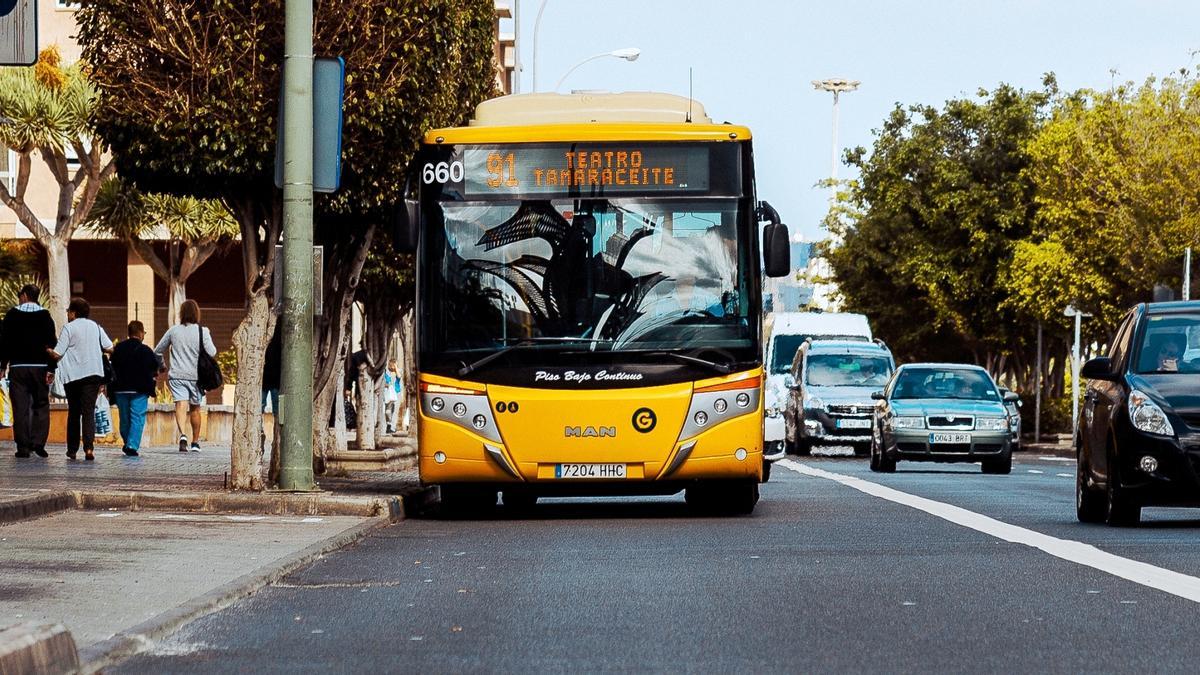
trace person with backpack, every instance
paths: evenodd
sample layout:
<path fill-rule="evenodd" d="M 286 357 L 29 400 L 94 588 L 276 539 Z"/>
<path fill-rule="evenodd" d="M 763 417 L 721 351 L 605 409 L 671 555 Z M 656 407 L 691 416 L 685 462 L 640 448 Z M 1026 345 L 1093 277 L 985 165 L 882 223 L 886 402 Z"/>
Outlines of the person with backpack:
<path fill-rule="evenodd" d="M 162 336 L 154 351 L 160 359 L 169 352 L 168 388 L 175 403 L 176 420 L 179 433 L 179 452 L 189 452 L 189 438 L 187 430 L 190 422 L 191 437 L 190 450 L 198 453 L 200 449 L 199 440 L 201 421 L 201 407 L 205 393 L 199 386 L 199 365 L 201 350 L 209 357 L 215 357 L 217 352 L 209 329 L 200 325 L 200 308 L 194 300 L 185 300 L 180 309 L 180 323 L 173 326 Z"/>
<path fill-rule="evenodd" d="M 66 437 L 68 458 L 75 459 L 81 444 L 87 461 L 94 461 L 94 440 L 96 429 L 96 402 L 105 380 L 104 354 L 113 350 L 113 342 L 101 327 L 90 319 L 90 304 L 82 298 L 76 297 L 70 300 L 67 310 L 68 323 L 64 326 L 50 355 L 58 361 L 57 370 L 64 383 L 68 406 Z"/>
<path fill-rule="evenodd" d="M 111 360 L 115 376 L 112 390 L 119 413 L 120 431 L 123 441 L 123 452 L 128 456 L 137 457 L 145 424 L 148 400 L 155 393 L 156 376 L 162 365 L 152 349 L 144 344 L 145 332 L 143 323 L 136 320 L 129 323 L 127 339 L 123 340 L 114 348 Z"/>
<path fill-rule="evenodd" d="M 40 292 L 38 285 L 28 284 L 19 290 L 19 304 L 8 311 L 3 320 L 0 342 L 0 373 L 7 369 L 13 418 L 12 422 L 17 458 L 28 458 L 31 453 L 43 458 L 49 456 L 45 449 L 50 427 L 49 385 L 53 377 L 55 363 L 48 352 L 57 342 L 54 322 L 49 312 L 38 304 Z"/>

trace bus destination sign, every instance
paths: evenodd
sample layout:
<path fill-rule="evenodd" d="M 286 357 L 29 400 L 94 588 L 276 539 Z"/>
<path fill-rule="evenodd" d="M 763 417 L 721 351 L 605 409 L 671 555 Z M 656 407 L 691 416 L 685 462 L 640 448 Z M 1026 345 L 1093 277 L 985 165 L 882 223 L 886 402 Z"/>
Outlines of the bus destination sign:
<path fill-rule="evenodd" d="M 697 144 L 594 144 L 577 143 L 569 145 L 543 146 L 506 145 L 488 146 L 463 146 L 454 159 L 463 162 L 460 172 L 448 172 L 451 179 L 462 177 L 461 192 L 466 199 L 502 196 L 552 196 L 556 195 L 591 196 L 657 193 L 705 193 L 710 187 L 708 146 Z"/>

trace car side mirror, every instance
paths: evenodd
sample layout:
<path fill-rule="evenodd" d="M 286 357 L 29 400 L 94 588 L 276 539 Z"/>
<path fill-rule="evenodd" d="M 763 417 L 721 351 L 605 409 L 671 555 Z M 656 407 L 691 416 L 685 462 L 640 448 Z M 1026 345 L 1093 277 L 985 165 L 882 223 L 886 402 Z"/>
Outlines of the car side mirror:
<path fill-rule="evenodd" d="M 880 391 L 876 391 L 871 393 L 870 397 L 873 400 L 881 401 L 886 399 L 884 392 Z"/>
<path fill-rule="evenodd" d="M 1003 395 L 1003 400 L 1006 402 L 1012 402 L 1020 404 L 1020 397 L 1017 393 L 1010 391 L 1006 391 Z"/>
<path fill-rule="evenodd" d="M 796 389 L 796 382 L 794 377 L 790 374 L 786 374 L 783 380 L 784 386 L 788 389 Z"/>
<path fill-rule="evenodd" d="M 393 214 L 392 232 L 394 248 L 401 253 L 415 253 L 418 249 L 420 228 L 420 204 L 418 200 L 406 198 Z"/>
<path fill-rule="evenodd" d="M 1097 357 L 1086 362 L 1083 366 L 1080 372 L 1081 376 L 1088 379 L 1103 380 L 1115 380 L 1117 376 L 1112 371 L 1112 363 L 1109 357 Z"/>

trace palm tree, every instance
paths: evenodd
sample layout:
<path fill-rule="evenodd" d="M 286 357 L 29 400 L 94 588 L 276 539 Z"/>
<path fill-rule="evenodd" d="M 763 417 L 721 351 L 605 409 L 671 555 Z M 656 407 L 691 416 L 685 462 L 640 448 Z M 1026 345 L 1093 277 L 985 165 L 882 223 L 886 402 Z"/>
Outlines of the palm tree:
<path fill-rule="evenodd" d="M 191 275 L 215 253 L 222 244 L 230 242 L 239 234 L 239 225 L 221 202 L 155 193 L 145 194 L 116 177 L 105 182 L 87 219 L 86 226 L 123 240 L 168 287 L 168 326 L 178 323 L 179 310 L 186 298 L 186 284 Z M 166 239 L 167 255 L 165 260 L 150 242 L 156 239 Z"/>
<path fill-rule="evenodd" d="M 0 145 L 12 148 L 17 154 L 17 178 L 14 192 L 0 181 L 0 202 L 13 211 L 22 225 L 29 230 L 47 258 L 47 303 L 57 327 L 61 329 L 70 295 L 67 245 L 78 227 L 85 221 L 102 183 L 116 171 L 111 157 L 105 158 L 102 140 L 90 129 L 90 118 L 99 100 L 98 93 L 79 66 L 62 67 L 57 46 L 42 50 L 35 67 L 0 67 L 0 118 L 7 118 L 0 126 Z M 52 228 L 43 224 L 30 208 L 25 199 L 33 158 L 36 154 L 44 161 L 59 187 L 55 221 Z M 72 172 L 67 159 L 68 148 L 78 157 L 79 167 Z"/>

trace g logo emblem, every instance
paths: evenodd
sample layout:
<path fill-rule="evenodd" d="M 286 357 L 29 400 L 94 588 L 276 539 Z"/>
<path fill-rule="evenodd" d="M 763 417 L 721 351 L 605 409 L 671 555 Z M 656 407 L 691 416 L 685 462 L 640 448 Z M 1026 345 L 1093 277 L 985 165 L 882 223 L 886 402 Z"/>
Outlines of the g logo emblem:
<path fill-rule="evenodd" d="M 657 418 L 655 414 L 651 409 L 643 407 L 635 411 L 632 418 L 632 424 L 635 430 L 641 433 L 648 433 L 654 429 L 657 422 Z"/>

